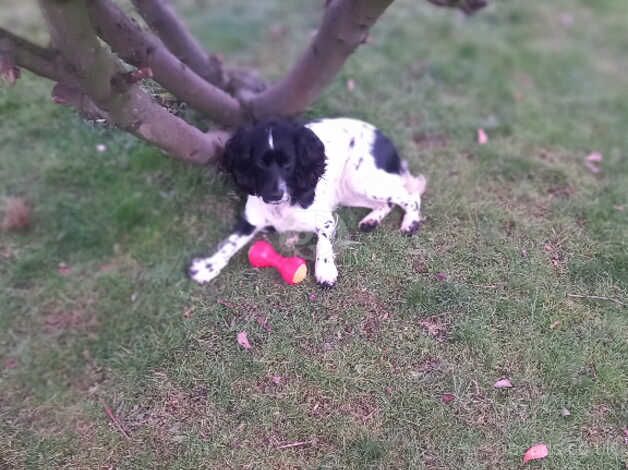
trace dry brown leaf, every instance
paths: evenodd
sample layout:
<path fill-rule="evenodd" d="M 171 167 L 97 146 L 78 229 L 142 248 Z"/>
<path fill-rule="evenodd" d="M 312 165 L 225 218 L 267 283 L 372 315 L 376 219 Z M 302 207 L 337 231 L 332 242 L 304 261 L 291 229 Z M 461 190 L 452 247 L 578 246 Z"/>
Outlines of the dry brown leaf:
<path fill-rule="evenodd" d="M 528 449 L 525 453 L 523 457 L 523 462 L 526 463 L 532 460 L 542 459 L 548 456 L 549 452 L 548 448 L 544 443 L 540 443 L 534 445 Z"/>
<path fill-rule="evenodd" d="M 483 128 L 478 128 L 477 131 L 477 143 L 481 145 L 487 144 L 489 139 L 486 133 Z"/>
<path fill-rule="evenodd" d="M 456 396 L 452 393 L 443 393 L 441 396 L 441 400 L 444 404 L 448 404 L 455 400 Z"/>
<path fill-rule="evenodd" d="M 592 173 L 596 174 L 601 171 L 599 164 L 600 165 L 603 159 L 603 155 L 599 152 L 591 152 L 585 159 L 585 165 Z"/>
<path fill-rule="evenodd" d="M 237 341 L 240 346 L 247 350 L 251 349 L 252 346 L 249 342 L 247 334 L 245 331 L 243 331 L 237 334 Z"/>
<path fill-rule="evenodd" d="M 500 389 L 507 388 L 512 388 L 513 386 L 510 380 L 506 378 L 504 378 L 499 380 L 494 384 L 494 388 Z"/>
<path fill-rule="evenodd" d="M 32 209 L 25 199 L 18 197 L 10 197 L 5 200 L 4 217 L 1 226 L 4 230 L 13 231 L 24 230 L 30 227 L 31 221 Z"/>

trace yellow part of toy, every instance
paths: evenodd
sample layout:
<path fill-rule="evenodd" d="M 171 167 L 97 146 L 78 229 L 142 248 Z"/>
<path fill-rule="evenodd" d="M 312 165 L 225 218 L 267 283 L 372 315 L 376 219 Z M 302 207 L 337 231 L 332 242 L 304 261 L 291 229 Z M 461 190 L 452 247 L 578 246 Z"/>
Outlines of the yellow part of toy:
<path fill-rule="evenodd" d="M 295 272 L 292 281 L 295 284 L 302 282 L 305 278 L 307 274 L 307 267 L 305 263 L 304 262 Z"/>

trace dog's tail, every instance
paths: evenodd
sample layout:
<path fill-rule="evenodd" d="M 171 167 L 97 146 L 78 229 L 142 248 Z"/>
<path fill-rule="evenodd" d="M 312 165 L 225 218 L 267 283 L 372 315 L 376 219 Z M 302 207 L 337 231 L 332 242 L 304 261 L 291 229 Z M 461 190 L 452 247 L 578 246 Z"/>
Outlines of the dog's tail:
<path fill-rule="evenodd" d="M 401 164 L 401 175 L 403 182 L 404 186 L 408 192 L 412 194 L 416 194 L 421 195 L 425 192 L 427 184 L 427 178 L 423 175 L 413 176 L 409 171 L 408 166 L 408 162 L 404 159 Z"/>

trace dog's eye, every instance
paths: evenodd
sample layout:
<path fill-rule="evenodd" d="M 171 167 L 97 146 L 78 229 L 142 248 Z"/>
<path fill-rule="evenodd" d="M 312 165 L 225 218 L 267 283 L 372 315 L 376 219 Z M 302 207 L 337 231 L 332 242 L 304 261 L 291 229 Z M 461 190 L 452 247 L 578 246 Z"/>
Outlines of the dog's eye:
<path fill-rule="evenodd" d="M 277 164 L 282 167 L 286 168 L 290 167 L 292 161 L 283 154 L 279 154 L 277 157 Z"/>
<path fill-rule="evenodd" d="M 262 165 L 267 167 L 271 165 L 273 160 L 273 156 L 269 153 L 265 153 L 267 154 L 264 154 L 261 160 Z"/>

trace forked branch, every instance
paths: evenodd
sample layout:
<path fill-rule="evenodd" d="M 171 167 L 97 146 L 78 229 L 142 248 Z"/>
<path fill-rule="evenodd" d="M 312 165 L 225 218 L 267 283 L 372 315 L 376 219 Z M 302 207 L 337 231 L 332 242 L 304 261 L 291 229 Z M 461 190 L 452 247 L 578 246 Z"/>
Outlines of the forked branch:
<path fill-rule="evenodd" d="M 208 82 L 171 53 L 158 38 L 140 28 L 136 23 L 132 22 L 118 6 L 110 0 L 92 0 L 87 3 L 89 14 L 98 34 L 127 62 L 139 68 L 149 67 L 152 71 L 155 80 L 181 100 L 186 102 L 192 107 L 206 114 L 210 119 L 223 125 L 234 125 L 242 121 L 240 104 L 235 98 Z"/>
<path fill-rule="evenodd" d="M 245 104 L 252 116 L 257 119 L 268 116 L 297 114 L 305 110 L 320 94 L 325 87 L 329 85 L 353 51 L 366 40 L 370 28 L 393 0 L 331 0 L 327 4 L 320 28 L 301 57 L 285 77 L 263 92 L 252 98 Z"/>
<path fill-rule="evenodd" d="M 132 0 L 139 13 L 150 27 L 159 37 L 171 52 L 194 71 L 206 80 L 220 88 L 224 88 L 224 80 L 221 62 L 217 57 L 208 54 L 178 17 L 174 9 L 167 0 Z"/>
<path fill-rule="evenodd" d="M 135 83 L 127 79 L 120 62 L 99 42 L 94 29 L 90 22 L 85 0 L 62 1 L 54 0 L 40 0 L 40 4 L 48 22 L 53 41 L 66 61 L 71 65 L 82 91 L 89 95 L 99 107 L 106 111 L 115 125 L 159 147 L 174 157 L 193 163 L 205 163 L 220 155 L 226 134 L 208 135 L 175 116 L 159 105 Z"/>

